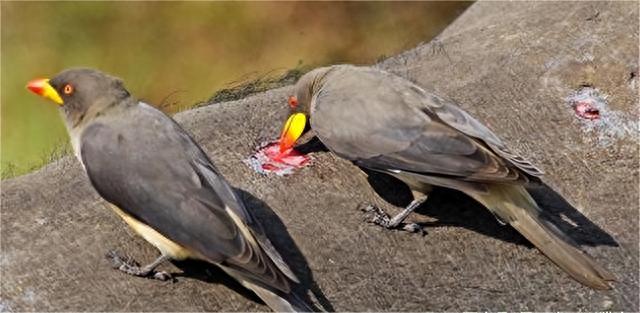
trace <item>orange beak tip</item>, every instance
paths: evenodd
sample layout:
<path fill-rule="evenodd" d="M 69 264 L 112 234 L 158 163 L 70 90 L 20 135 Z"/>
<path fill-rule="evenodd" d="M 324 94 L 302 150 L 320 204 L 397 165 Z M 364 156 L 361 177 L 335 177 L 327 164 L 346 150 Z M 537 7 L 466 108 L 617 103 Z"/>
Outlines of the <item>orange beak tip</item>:
<path fill-rule="evenodd" d="M 38 95 L 42 95 L 45 87 L 45 84 L 46 80 L 44 79 L 36 79 L 29 81 L 27 85 L 26 86 L 27 89 L 34 93 Z"/>
<path fill-rule="evenodd" d="M 280 143 L 280 153 L 284 153 L 285 151 L 289 149 L 291 144 L 290 145 L 289 140 L 281 140 Z"/>
<path fill-rule="evenodd" d="M 35 79 L 28 82 L 26 88 L 32 92 L 40 96 L 50 100 L 58 104 L 59 105 L 63 105 L 64 101 L 63 100 L 58 93 L 49 83 L 49 79 L 44 79 Z"/>

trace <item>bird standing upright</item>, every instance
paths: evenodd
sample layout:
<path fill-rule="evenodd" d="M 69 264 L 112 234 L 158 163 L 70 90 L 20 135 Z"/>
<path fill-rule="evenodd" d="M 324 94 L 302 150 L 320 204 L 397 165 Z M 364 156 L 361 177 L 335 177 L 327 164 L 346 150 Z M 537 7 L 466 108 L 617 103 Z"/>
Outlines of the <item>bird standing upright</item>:
<path fill-rule="evenodd" d="M 486 207 L 503 222 L 510 224 L 554 262 L 579 282 L 596 289 L 609 289 L 614 277 L 579 249 L 559 230 L 541 218 L 541 211 L 523 185 L 531 181 L 539 181 L 542 172 L 526 160 L 510 151 L 495 134 L 452 102 L 429 92 L 404 78 L 373 68 L 339 65 L 316 69 L 302 76 L 295 86 L 295 95 L 288 99 L 293 113 L 286 122 L 280 140 L 281 151 L 291 148 L 302 135 L 309 139 L 313 133 L 332 152 L 362 167 L 394 176 L 410 186 L 415 198 L 402 212 L 392 218 L 378 208 L 373 222 L 388 228 L 397 228 L 412 211 L 426 200 L 432 186 L 439 186 L 462 191 Z M 403 227 L 412 231 L 417 229 L 414 223 Z"/>
<path fill-rule="evenodd" d="M 162 255 L 148 266 L 139 267 L 124 261 L 116 254 L 111 254 L 119 269 L 129 274 L 167 279 L 168 273 L 155 271 L 156 266 L 169 259 L 182 260 L 187 258 L 203 260 L 217 265 L 246 287 L 252 290 L 275 311 L 313 311 L 291 288 L 299 281 L 268 239 L 258 223 L 196 142 L 174 120 L 151 106 L 137 100 L 128 93 L 121 80 L 92 69 L 69 69 L 50 79 L 37 79 L 28 83 L 27 88 L 59 105 L 76 156 L 85 170 L 93 186 L 101 196 L 111 204 L 115 212 L 135 231 L 159 250 Z"/>

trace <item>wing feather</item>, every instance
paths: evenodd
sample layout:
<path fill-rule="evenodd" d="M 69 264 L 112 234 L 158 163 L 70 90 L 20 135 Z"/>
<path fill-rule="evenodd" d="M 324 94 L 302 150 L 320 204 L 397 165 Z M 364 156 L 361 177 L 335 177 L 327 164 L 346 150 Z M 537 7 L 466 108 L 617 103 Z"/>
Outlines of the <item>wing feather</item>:
<path fill-rule="evenodd" d="M 99 118 L 84 130 L 81 139 L 81 156 L 91 182 L 101 196 L 144 224 L 148 225 L 169 239 L 195 252 L 206 260 L 232 268 L 253 283 L 285 292 L 290 292 L 290 285 L 285 276 L 293 275 L 234 192 L 200 148 L 180 126 L 162 113 L 148 106 L 142 104 L 123 113 L 127 117 L 111 114 Z"/>
<path fill-rule="evenodd" d="M 454 104 L 427 93 L 416 85 L 400 77 L 373 69 L 345 66 L 329 72 L 326 82 L 313 101 L 311 123 L 319 138 L 330 150 L 362 166 L 378 170 L 411 172 L 417 174 L 446 176 L 457 179 L 480 182 L 520 182 L 528 180 L 528 176 L 538 176 L 542 173 L 524 159 L 510 152 L 494 133 Z"/>

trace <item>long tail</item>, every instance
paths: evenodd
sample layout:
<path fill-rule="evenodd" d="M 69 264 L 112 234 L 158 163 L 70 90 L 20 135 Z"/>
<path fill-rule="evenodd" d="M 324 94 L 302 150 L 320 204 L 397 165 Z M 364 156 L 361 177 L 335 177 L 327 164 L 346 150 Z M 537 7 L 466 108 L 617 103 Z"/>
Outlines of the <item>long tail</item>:
<path fill-rule="evenodd" d="M 609 282 L 615 281 L 615 277 L 608 271 L 599 265 L 588 255 L 571 243 L 571 239 L 566 237 L 560 230 L 553 225 L 541 219 L 540 210 L 525 188 L 519 185 L 510 185 L 494 184 L 489 187 L 489 192 L 481 194 L 476 192 L 468 192 L 472 197 L 483 204 L 504 221 L 510 224 L 539 249 L 543 253 L 556 264 L 579 282 L 595 289 L 611 289 Z"/>
<path fill-rule="evenodd" d="M 279 290 L 270 290 L 262 286 L 252 282 L 241 272 L 225 266 L 219 265 L 221 269 L 241 283 L 245 287 L 251 290 L 259 297 L 263 300 L 265 304 L 271 308 L 275 312 L 314 312 L 318 311 L 299 296 L 293 290 L 288 293 L 285 293 Z"/>
<path fill-rule="evenodd" d="M 293 292 L 287 294 L 271 291 L 263 287 L 247 281 L 242 281 L 242 284 L 253 291 L 257 295 L 275 312 L 315 312 L 318 310 L 313 308 Z"/>
<path fill-rule="evenodd" d="M 312 307 L 304 300 L 293 292 L 286 294 L 278 294 L 263 287 L 246 281 L 244 281 L 243 285 L 251 290 L 271 308 L 274 312 L 317 312 L 318 310 Z"/>

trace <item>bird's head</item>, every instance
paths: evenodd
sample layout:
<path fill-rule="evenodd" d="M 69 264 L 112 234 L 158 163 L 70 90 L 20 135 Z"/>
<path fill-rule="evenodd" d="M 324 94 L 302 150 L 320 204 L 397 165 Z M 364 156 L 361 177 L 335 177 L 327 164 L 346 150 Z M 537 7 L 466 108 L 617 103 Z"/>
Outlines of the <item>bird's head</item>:
<path fill-rule="evenodd" d="M 310 118 L 312 103 L 324 84 L 326 75 L 333 67 L 324 67 L 312 71 L 302 76 L 298 81 L 294 89 L 294 94 L 288 98 L 288 103 L 291 113 L 284 126 L 280 138 L 280 150 L 284 151 L 294 146 L 298 138 L 311 128 L 306 121 Z"/>
<path fill-rule="evenodd" d="M 66 117 L 67 122 L 73 125 L 80 123 L 87 114 L 93 112 L 95 113 L 102 109 L 120 103 L 131 95 L 125 88 L 121 80 L 96 70 L 83 68 L 75 68 L 63 71 L 50 79 L 35 79 L 29 82 L 26 87 L 34 93 L 52 101 L 60 106 Z"/>

